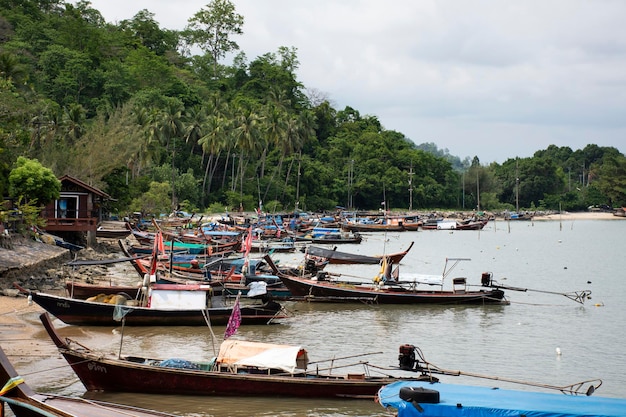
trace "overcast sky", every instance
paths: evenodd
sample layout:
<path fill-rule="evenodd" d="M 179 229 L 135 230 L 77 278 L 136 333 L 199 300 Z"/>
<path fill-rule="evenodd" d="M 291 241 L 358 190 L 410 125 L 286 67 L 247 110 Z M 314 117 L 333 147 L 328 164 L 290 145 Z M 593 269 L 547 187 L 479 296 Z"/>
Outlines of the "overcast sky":
<path fill-rule="evenodd" d="M 416 143 L 431 142 L 461 158 L 478 156 L 482 164 L 518 157 L 528 157 L 552 144 L 580 150 L 589 143 L 626 150 L 626 0 L 535 0 L 513 1 L 437 0 L 400 0 L 385 2 L 378 0 L 233 0 L 237 12 L 244 17 L 243 35 L 233 37 L 250 61 L 263 54 L 277 51 L 280 46 L 295 47 L 300 64 L 298 78 L 306 88 L 323 92 L 338 111 L 349 105 L 363 114 L 377 116 L 385 129 L 399 131 Z M 132 18 L 139 10 L 148 9 L 163 28 L 182 30 L 191 16 L 208 4 L 210 0 L 91 0 L 92 6 L 101 12 L 106 20 L 113 23 Z"/>

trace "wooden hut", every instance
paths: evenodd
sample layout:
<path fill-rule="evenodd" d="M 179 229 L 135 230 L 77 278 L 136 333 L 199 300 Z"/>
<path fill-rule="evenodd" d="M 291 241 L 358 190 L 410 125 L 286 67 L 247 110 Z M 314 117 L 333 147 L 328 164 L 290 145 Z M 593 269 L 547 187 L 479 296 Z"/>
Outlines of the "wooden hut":
<path fill-rule="evenodd" d="M 51 202 L 44 208 L 41 215 L 46 221 L 45 230 L 53 234 L 57 234 L 72 241 L 81 241 L 85 240 L 88 246 L 95 244 L 96 240 L 96 232 L 98 225 L 102 219 L 102 207 L 104 202 L 112 199 L 109 195 L 98 189 L 68 175 L 60 177 L 61 187 L 60 198 Z M 80 238 L 81 233 L 85 238 Z"/>

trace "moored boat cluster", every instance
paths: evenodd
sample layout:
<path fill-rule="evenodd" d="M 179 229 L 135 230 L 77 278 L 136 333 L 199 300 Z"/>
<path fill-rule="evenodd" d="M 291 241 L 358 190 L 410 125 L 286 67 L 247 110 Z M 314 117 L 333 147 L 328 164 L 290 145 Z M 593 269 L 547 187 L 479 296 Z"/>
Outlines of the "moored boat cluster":
<path fill-rule="evenodd" d="M 503 414 L 513 412 L 542 415 L 583 407 L 606 407 L 607 413 L 622 409 L 626 402 L 595 397 L 583 401 L 556 399 L 537 393 L 519 394 L 520 401 L 529 406 L 507 405 L 507 395 L 480 393 L 442 383 L 436 375 L 452 375 L 425 362 L 418 348 L 410 345 L 399 346 L 398 367 L 384 367 L 360 361 L 349 366 L 362 365 L 363 372 L 337 373 L 335 360 L 310 369 L 307 350 L 303 346 L 242 340 L 233 336 L 240 325 L 277 323 L 291 319 L 283 306 L 284 302 L 352 303 L 356 305 L 421 304 L 489 306 L 507 304 L 506 289 L 521 290 L 500 285 L 490 272 L 476 278 L 477 285 L 468 285 L 468 278 L 448 276 L 453 269 L 468 258 L 446 258 L 442 276 L 403 275 L 397 266 L 410 254 L 413 243 L 402 252 L 365 255 L 352 253 L 349 246 L 361 243 L 363 236 L 392 230 L 410 233 L 429 229 L 422 226 L 428 222 L 414 218 L 388 223 L 362 221 L 358 227 L 346 220 L 314 219 L 301 214 L 286 219 L 270 216 L 236 219 L 231 216 L 208 222 L 176 218 L 172 221 L 126 224 L 127 236 L 119 240 L 120 256 L 116 259 L 75 259 L 67 264 L 68 268 L 78 269 L 120 263 L 132 265 L 134 284 L 120 285 L 104 275 L 97 283 L 73 279 L 65 283 L 66 295 L 57 295 L 16 284 L 17 288 L 46 311 L 40 318 L 47 334 L 88 391 L 137 392 L 151 394 L 195 395 L 284 396 L 314 398 L 376 399 L 382 406 L 396 408 L 401 416 L 425 416 L 444 415 L 440 409 L 454 403 L 457 408 L 444 411 L 453 415 L 460 410 L 488 407 L 473 404 L 472 399 L 482 396 L 492 397 Z M 206 362 L 168 358 L 167 351 L 159 358 L 138 356 L 106 355 L 67 337 L 54 325 L 53 317 L 71 326 L 227 326 L 216 358 Z M 373 280 L 345 281 L 332 271 L 333 264 L 372 264 L 379 271 Z M 0 399 L 16 410 L 32 400 L 34 393 L 9 387 Z M 284 250 L 303 252 L 302 263 L 298 265 L 282 265 L 274 255 Z M 459 225 L 482 224 L 473 230 L 481 230 L 490 221 L 473 219 L 466 222 L 455 221 L 455 230 L 466 230 Z M 3 360 L 7 380 L 18 377 L 7 360 Z M 589 395 L 600 385 L 591 383 L 585 394 Z M 89 408 L 84 408 L 72 415 L 89 415 Z M 102 239 L 118 239 L 118 235 L 110 233 Z M 405 225 L 420 223 L 420 227 L 413 229 Z M 348 249 L 336 250 L 344 242 Z M 388 227 L 367 229 L 367 225 Z M 112 407 L 111 416 L 120 411 Z M 442 225 L 434 230 L 449 230 Z M 373 376 L 382 370 L 385 376 Z"/>

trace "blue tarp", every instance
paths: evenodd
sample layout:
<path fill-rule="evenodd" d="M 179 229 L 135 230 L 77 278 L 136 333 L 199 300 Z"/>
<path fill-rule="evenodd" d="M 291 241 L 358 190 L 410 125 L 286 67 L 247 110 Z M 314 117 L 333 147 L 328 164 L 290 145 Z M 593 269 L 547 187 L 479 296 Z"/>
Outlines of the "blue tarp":
<path fill-rule="evenodd" d="M 196 370 L 201 368 L 197 364 L 184 359 L 174 358 L 169 358 L 171 359 L 166 359 L 160 362 L 158 366 L 164 367 L 184 369 L 191 369 Z"/>
<path fill-rule="evenodd" d="M 559 392 L 554 393 L 523 391 L 439 383 L 414 382 L 396 382 L 383 387 L 379 392 L 378 398 L 381 405 L 398 409 L 398 417 L 511 417 L 515 416 L 538 417 L 561 417 L 604 416 L 611 417 L 626 416 L 626 399 L 579 395 L 567 395 Z M 400 399 L 399 394 L 401 388 L 407 386 L 439 391 L 440 402 L 436 404 L 418 403 L 423 410 L 421 413 L 412 403 Z"/>

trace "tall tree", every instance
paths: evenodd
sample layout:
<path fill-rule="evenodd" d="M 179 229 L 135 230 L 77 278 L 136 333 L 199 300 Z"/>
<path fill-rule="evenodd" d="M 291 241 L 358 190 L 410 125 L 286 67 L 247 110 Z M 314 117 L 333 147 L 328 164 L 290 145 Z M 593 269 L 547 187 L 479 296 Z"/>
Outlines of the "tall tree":
<path fill-rule="evenodd" d="M 184 32 L 184 35 L 190 45 L 198 45 L 203 51 L 208 51 L 213 59 L 214 77 L 217 78 L 218 74 L 217 66 L 220 59 L 225 57 L 228 52 L 234 51 L 239 49 L 238 43 L 231 39 L 231 35 L 243 34 L 242 28 L 244 21 L 243 15 L 236 13 L 234 4 L 228 0 L 212 0 L 207 6 L 196 13 L 193 17 L 188 20 L 188 24 Z"/>

